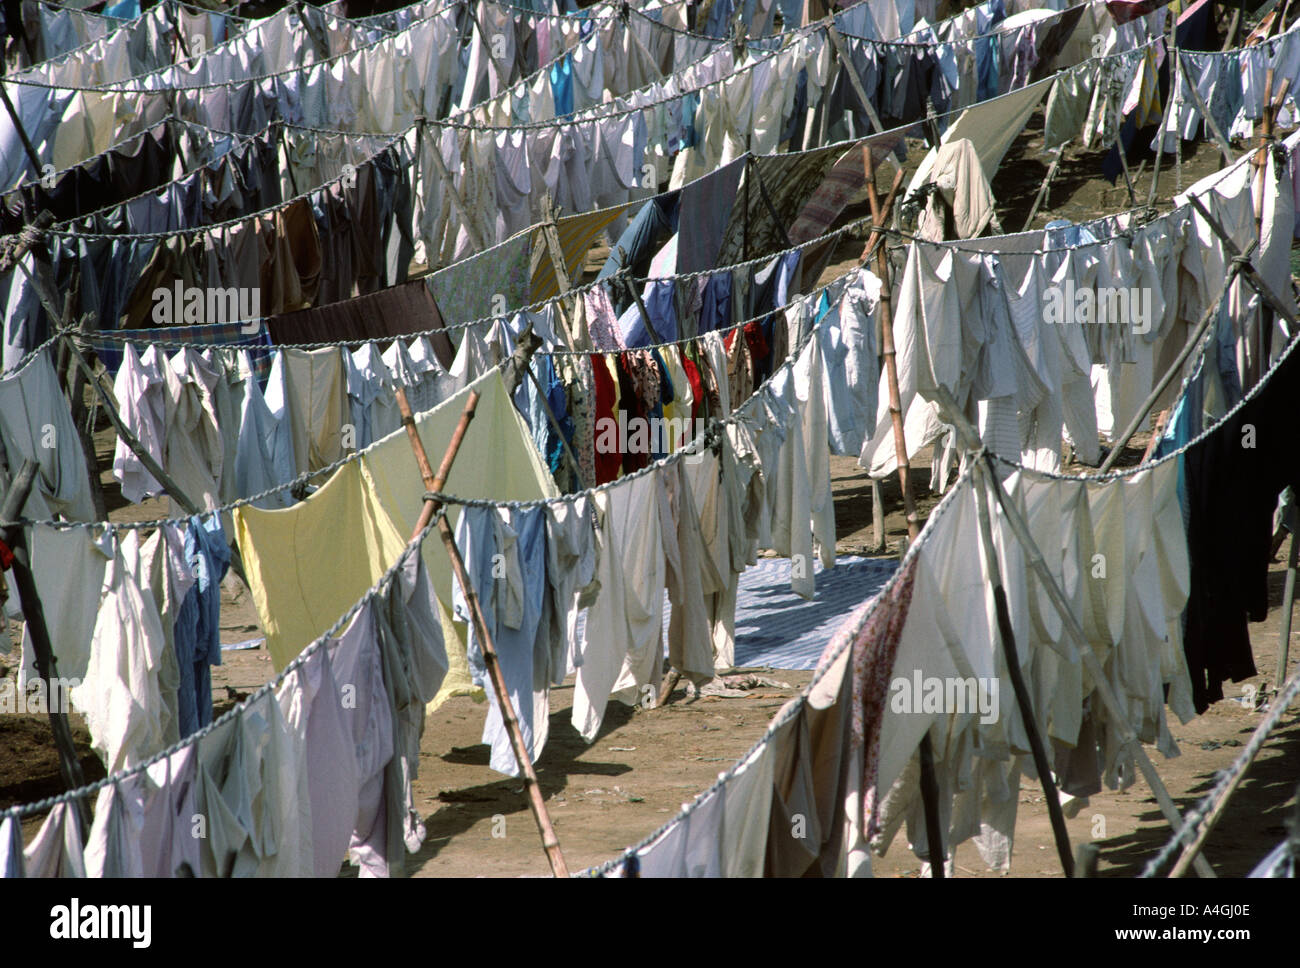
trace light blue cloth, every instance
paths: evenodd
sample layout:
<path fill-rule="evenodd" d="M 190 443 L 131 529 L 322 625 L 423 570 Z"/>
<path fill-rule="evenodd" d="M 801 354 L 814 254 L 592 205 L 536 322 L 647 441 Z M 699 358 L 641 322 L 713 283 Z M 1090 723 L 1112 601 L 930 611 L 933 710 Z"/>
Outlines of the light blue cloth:
<path fill-rule="evenodd" d="M 246 496 L 256 494 L 293 479 L 296 475 L 291 428 L 285 407 L 283 351 L 278 351 L 273 362 L 265 396 L 255 379 L 246 380 L 237 447 L 235 455 L 235 488 L 238 494 Z M 266 510 L 285 508 L 295 503 L 287 488 L 260 499 L 253 505 Z"/>
<path fill-rule="evenodd" d="M 533 718 L 534 654 L 542 628 L 543 596 L 547 581 L 545 508 L 500 512 L 493 508 L 465 507 L 458 524 L 456 539 L 465 562 L 466 571 L 478 597 L 487 629 L 493 640 L 502 673 L 527 748 L 532 749 L 534 732 Z M 490 768 L 508 775 L 518 775 L 519 770 L 493 689 L 488 688 L 489 710 L 482 738 L 491 747 Z M 467 603 L 457 584 L 452 600 L 456 618 L 470 623 L 468 659 L 474 682 L 485 686 L 488 674 L 479 638 L 473 628 Z M 523 584 L 511 589 L 508 550 L 501 544 L 514 535 L 519 568 L 514 578 Z M 515 628 L 508 625 L 508 598 L 512 593 L 522 599 L 521 619 Z"/>
<path fill-rule="evenodd" d="M 650 316 L 650 321 L 661 341 L 673 341 L 677 339 L 679 330 L 675 304 L 676 284 L 672 279 L 653 279 L 647 281 L 642 294 L 643 301 Z M 620 317 L 618 323 L 626 347 L 633 348 L 648 346 L 653 342 L 645 326 L 638 306 L 634 303 L 628 307 Z"/>

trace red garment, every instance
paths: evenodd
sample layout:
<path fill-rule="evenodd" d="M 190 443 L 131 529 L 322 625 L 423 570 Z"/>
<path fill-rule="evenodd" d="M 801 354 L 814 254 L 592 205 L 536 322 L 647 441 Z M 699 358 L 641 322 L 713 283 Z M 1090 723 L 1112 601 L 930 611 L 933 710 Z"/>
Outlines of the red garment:
<path fill-rule="evenodd" d="M 611 449 L 602 445 L 610 439 L 607 423 L 601 423 L 606 417 L 616 422 L 617 390 L 604 356 L 593 353 L 590 357 L 595 384 L 594 427 L 595 468 L 597 484 L 605 484 L 618 478 L 622 465 L 622 457 L 617 446 Z M 617 442 L 616 434 L 613 439 Z"/>
<path fill-rule="evenodd" d="M 743 328 L 744 335 L 750 351 L 751 359 L 755 364 L 760 360 L 765 359 L 769 353 L 770 349 L 759 322 L 751 321 L 745 324 Z"/>
<path fill-rule="evenodd" d="M 681 354 L 681 363 L 686 374 L 693 398 L 691 417 L 692 422 L 699 419 L 701 407 L 704 399 L 704 391 L 700 373 L 694 362 L 686 354 Z"/>

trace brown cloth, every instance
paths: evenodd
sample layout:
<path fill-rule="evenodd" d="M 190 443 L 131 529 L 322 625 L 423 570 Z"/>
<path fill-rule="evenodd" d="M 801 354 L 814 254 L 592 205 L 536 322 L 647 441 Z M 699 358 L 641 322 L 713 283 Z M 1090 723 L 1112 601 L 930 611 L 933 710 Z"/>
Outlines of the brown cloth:
<path fill-rule="evenodd" d="M 398 336 L 429 330 L 442 330 L 444 325 L 441 315 L 423 279 L 416 279 L 398 286 L 342 301 L 269 317 L 266 325 L 275 344 L 331 342 L 354 342 Z M 450 370 L 456 351 L 445 333 L 438 332 L 428 338 L 440 364 Z"/>

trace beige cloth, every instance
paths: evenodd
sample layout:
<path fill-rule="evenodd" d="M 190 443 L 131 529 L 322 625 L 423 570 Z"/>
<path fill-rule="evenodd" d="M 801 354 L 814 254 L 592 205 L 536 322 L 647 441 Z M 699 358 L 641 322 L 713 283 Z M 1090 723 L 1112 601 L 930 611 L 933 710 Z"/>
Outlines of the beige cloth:
<path fill-rule="evenodd" d="M 957 239 L 967 239 L 979 236 L 994 217 L 994 195 L 973 144 L 969 139 L 963 138 L 940 145 L 928 180 L 937 185 L 939 197 L 932 195 L 922 216 L 918 232 L 921 237 L 933 241 L 946 240 L 946 210 L 952 212 Z"/>
<path fill-rule="evenodd" d="M 296 472 L 300 474 L 329 465 L 344 455 L 342 428 L 351 421 L 343 353 L 339 348 L 324 348 L 317 350 L 284 349 L 285 375 L 285 390 L 291 427 Z"/>

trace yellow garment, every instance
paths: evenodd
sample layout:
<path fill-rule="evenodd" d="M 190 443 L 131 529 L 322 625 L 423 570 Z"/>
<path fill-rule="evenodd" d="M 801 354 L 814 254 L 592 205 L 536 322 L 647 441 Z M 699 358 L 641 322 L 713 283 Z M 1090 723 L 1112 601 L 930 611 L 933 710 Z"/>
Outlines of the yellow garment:
<path fill-rule="evenodd" d="M 570 280 L 580 277 L 582 267 L 597 235 L 627 209 L 643 202 L 636 202 L 600 210 L 596 212 L 558 218 L 556 222 L 561 251 Z M 537 226 L 532 229 L 532 246 L 538 256 L 535 260 L 531 280 L 531 298 L 535 301 L 546 300 L 560 293 L 554 265 L 547 249 L 542 227 Z"/>
<path fill-rule="evenodd" d="M 278 670 L 333 624 L 395 561 L 415 529 L 425 489 L 404 427 L 375 443 L 357 461 L 344 466 L 318 492 L 292 508 L 268 511 L 243 506 L 234 512 L 237 535 L 272 658 Z M 559 495 L 496 369 L 415 420 L 430 462 L 439 465 L 472 388 L 482 394 L 446 485 L 446 493 L 488 500 L 531 500 Z M 452 574 L 446 552 L 436 535 L 424 543 L 425 562 L 438 597 L 450 668 L 432 709 L 451 695 L 477 692 L 470 679 L 465 648 L 465 626 L 451 619 Z M 460 512 L 454 505 L 447 512 L 453 528 Z"/>
<path fill-rule="evenodd" d="M 339 469 L 328 482 L 306 500 L 288 509 L 263 510 L 247 505 L 233 511 L 236 533 L 256 606 L 276 671 L 280 671 L 309 644 L 322 634 L 376 582 L 398 556 L 410 533 L 400 534 L 361 477 L 360 466 L 355 461 Z"/>
<path fill-rule="evenodd" d="M 436 469 L 459 420 L 471 387 L 480 389 L 481 397 L 445 487 L 445 493 L 475 499 L 526 501 L 560 494 L 533 443 L 525 422 L 511 403 L 498 369 L 493 370 L 459 393 L 416 420 L 431 465 Z M 374 445 L 361 457 L 362 473 L 402 534 L 412 534 L 419 515 L 425 488 L 404 428 Z M 449 696 L 476 693 L 469 674 L 466 650 L 466 625 L 451 619 L 452 572 L 442 541 L 435 537 L 424 544 L 425 563 L 439 602 L 450 667 L 440 692 L 428 707 L 433 711 Z M 459 517 L 460 507 L 450 506 L 446 515 L 454 530 Z"/>

